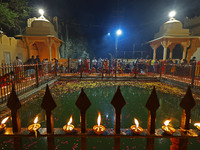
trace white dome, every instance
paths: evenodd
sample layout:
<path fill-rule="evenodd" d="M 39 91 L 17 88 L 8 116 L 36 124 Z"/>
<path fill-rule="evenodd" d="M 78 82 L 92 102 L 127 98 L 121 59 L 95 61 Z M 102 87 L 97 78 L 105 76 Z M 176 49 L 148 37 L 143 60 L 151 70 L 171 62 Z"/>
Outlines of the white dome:
<path fill-rule="evenodd" d="M 28 35 L 37 36 L 35 35 L 43 36 L 52 35 L 56 37 L 57 37 L 57 33 L 55 32 L 53 24 L 46 19 L 35 19 L 29 23 L 31 24 L 26 28 L 26 33 L 24 34 Z"/>
<path fill-rule="evenodd" d="M 163 24 L 160 28 L 160 30 L 156 35 L 155 33 L 155 38 L 158 38 L 164 36 L 189 36 L 190 32 L 189 34 L 189 29 L 183 29 L 183 25 L 180 21 L 173 18 L 174 19 L 171 19 Z"/>

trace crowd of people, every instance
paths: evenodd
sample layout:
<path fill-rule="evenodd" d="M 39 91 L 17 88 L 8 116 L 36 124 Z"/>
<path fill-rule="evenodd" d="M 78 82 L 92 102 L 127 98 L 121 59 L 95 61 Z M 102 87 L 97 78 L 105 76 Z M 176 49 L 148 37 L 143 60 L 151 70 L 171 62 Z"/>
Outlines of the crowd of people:
<path fill-rule="evenodd" d="M 58 70 L 60 72 L 71 72 L 76 73 L 74 72 L 93 73 L 103 73 L 101 72 L 108 73 L 151 73 L 164 73 L 171 74 L 176 72 L 181 69 L 185 69 L 185 72 L 190 72 L 189 69 L 194 62 L 195 64 L 200 65 L 200 62 L 196 62 L 196 58 L 194 56 L 188 63 L 186 59 L 180 60 L 171 60 L 173 59 L 162 60 L 142 59 L 144 58 L 138 59 L 138 58 L 134 60 L 132 59 L 114 59 L 108 60 L 106 57 L 105 59 L 101 58 L 96 59 L 95 57 L 91 60 L 86 57 L 85 59 L 78 58 L 77 61 L 72 63 L 68 65 L 62 65 L 64 64 L 59 65 Z"/>

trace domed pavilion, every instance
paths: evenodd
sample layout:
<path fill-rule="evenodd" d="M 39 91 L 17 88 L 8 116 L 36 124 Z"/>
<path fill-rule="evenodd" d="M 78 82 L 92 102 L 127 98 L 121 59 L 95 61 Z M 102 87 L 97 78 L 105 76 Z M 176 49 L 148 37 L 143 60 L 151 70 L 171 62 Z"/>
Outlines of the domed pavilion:
<path fill-rule="evenodd" d="M 189 29 L 185 29 L 183 28 L 183 24 L 178 20 L 172 17 L 173 18 L 171 18 L 161 26 L 159 32 L 154 35 L 154 40 L 148 42 L 152 48 L 153 50 L 153 59 L 156 59 L 156 54 L 159 46 L 160 48 L 161 44 L 163 48 L 163 60 L 166 60 L 167 58 L 167 52 L 169 49 L 169 58 L 172 59 L 173 59 L 173 51 L 176 45 L 180 44 L 183 48 L 183 51 L 181 55 L 183 60 L 184 59 L 190 60 L 190 59 L 193 55 L 199 46 L 200 45 L 196 43 L 199 43 L 199 36 L 192 36 L 190 33 Z"/>
<path fill-rule="evenodd" d="M 21 36 L 22 38 L 22 39 L 26 45 L 28 56 L 28 58 L 39 55 L 39 56 L 41 60 L 46 59 L 50 60 L 54 58 L 58 59 L 59 57 L 59 51 L 60 43 L 62 42 L 58 37 L 57 33 L 55 31 L 53 24 L 50 22 L 49 22 L 43 15 L 38 18 L 32 18 L 28 19 L 25 34 Z"/>

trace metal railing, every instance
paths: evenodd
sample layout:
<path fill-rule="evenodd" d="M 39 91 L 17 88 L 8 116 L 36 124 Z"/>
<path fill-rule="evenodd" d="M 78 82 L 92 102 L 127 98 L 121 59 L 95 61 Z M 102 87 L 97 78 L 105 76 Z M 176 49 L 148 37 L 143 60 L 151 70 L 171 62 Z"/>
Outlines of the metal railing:
<path fill-rule="evenodd" d="M 43 63 L 41 64 L 25 64 L 21 65 L 9 64 L 2 64 L 0 67 L 0 102 L 1 104 L 7 102 L 8 99 L 11 91 L 12 85 L 13 84 L 15 84 L 16 91 L 17 95 L 22 94 L 34 88 L 39 86 L 39 85 L 48 81 L 54 77 L 56 74 L 57 76 L 57 64 L 55 65 L 51 63 Z"/>
<path fill-rule="evenodd" d="M 148 110 L 148 120 L 147 129 L 144 129 L 143 133 L 137 135 L 132 132 L 126 132 L 131 129 L 121 129 L 121 111 L 126 103 L 121 93 L 120 86 L 117 90 L 111 102 L 111 103 L 115 109 L 115 124 L 114 129 L 106 129 L 107 134 L 98 135 L 92 132 L 91 134 L 92 129 L 87 129 L 86 126 L 87 121 L 86 116 L 86 110 L 90 107 L 91 103 L 83 89 L 82 89 L 80 94 L 75 104 L 80 111 L 80 116 L 81 128 L 75 128 L 73 133 L 68 133 L 64 132 L 62 128 L 54 128 L 53 115 L 53 109 L 56 108 L 56 104 L 50 92 L 48 85 L 47 84 L 46 90 L 41 106 L 46 112 L 46 128 L 42 128 L 37 131 L 39 137 L 47 137 L 48 150 L 54 150 L 55 148 L 54 137 L 81 137 L 81 150 L 87 150 L 87 137 L 110 138 L 114 138 L 114 146 L 115 150 L 120 150 L 120 138 L 145 138 L 147 141 L 147 145 L 146 143 L 147 150 L 154 150 L 154 138 L 170 138 L 172 143 L 170 147 L 171 150 L 187 150 L 188 144 L 188 139 L 193 138 L 200 138 L 199 130 L 191 129 L 190 128 L 191 109 L 195 106 L 195 103 L 189 86 L 188 89 L 180 104 L 181 109 L 182 107 L 181 128 L 176 130 L 176 134 L 167 134 L 159 131 L 163 129 L 156 129 L 156 112 L 159 107 L 160 106 L 155 87 L 153 89 L 147 101 L 146 106 Z M 12 86 L 12 91 L 9 99 L 7 105 L 11 111 L 12 123 L 12 128 L 6 128 L 4 133 L 0 133 L 0 137 L 13 137 L 15 150 L 22 150 L 22 137 L 35 136 L 35 135 L 31 133 L 25 128 L 21 128 L 21 122 L 19 112 L 21 105 L 15 91 L 15 86 Z M 15 105 L 12 104 L 15 103 Z"/>
<path fill-rule="evenodd" d="M 167 79 L 174 80 L 185 83 L 192 86 L 190 87 L 192 87 L 200 89 L 200 67 L 195 64 L 191 65 L 187 64 L 171 64 L 173 63 L 168 64 L 164 62 L 156 62 L 152 63 L 150 62 L 152 61 L 148 60 L 141 62 L 134 62 L 133 60 L 119 61 L 121 60 L 113 61 L 109 61 L 109 60 L 98 63 L 98 62 L 94 65 L 93 66 L 89 59 L 86 66 L 84 61 L 82 61 L 82 63 L 78 65 L 78 60 L 74 59 L 73 60 L 73 62 L 70 58 L 66 63 L 60 62 L 58 64 L 58 74 L 61 76 L 71 77 L 90 78 L 96 77 L 101 78 L 121 78 L 125 77 L 134 78 L 146 77 L 147 78 L 151 77 L 158 78 L 163 78 Z"/>

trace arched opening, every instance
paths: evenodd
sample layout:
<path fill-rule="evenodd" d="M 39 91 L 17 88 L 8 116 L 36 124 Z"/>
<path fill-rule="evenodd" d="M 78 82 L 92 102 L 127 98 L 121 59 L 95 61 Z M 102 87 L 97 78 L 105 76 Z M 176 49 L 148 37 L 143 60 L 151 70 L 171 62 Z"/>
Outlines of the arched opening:
<path fill-rule="evenodd" d="M 183 48 L 181 44 L 177 44 L 174 48 L 174 49 L 172 53 L 172 59 L 182 59 L 183 52 Z"/>
<path fill-rule="evenodd" d="M 156 51 L 156 58 L 157 60 L 162 59 L 163 59 L 163 46 L 162 45 L 158 47 Z"/>
<path fill-rule="evenodd" d="M 167 55 L 166 59 L 169 59 L 170 57 L 170 49 L 168 47 L 167 51 Z"/>

